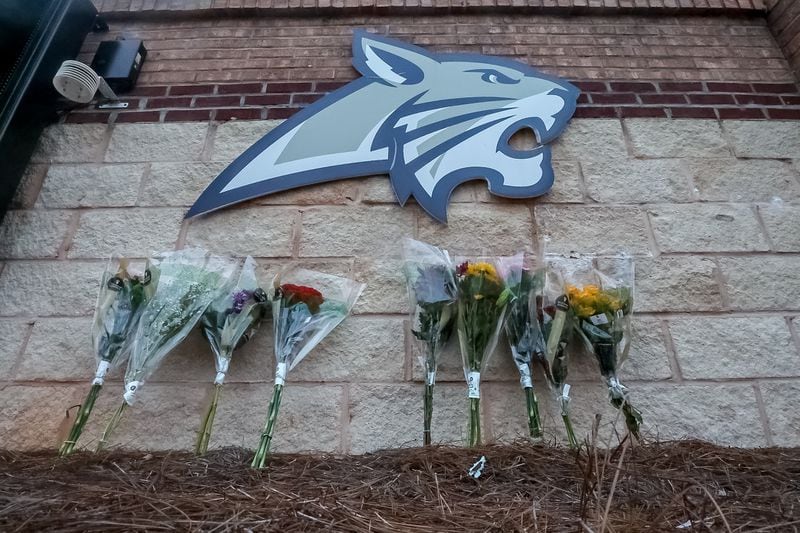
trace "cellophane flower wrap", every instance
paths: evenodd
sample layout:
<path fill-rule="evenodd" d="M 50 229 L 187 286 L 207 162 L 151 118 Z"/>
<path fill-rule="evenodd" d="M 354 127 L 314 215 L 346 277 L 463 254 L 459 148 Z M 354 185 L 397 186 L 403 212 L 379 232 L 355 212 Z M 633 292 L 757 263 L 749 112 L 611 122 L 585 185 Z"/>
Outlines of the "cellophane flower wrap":
<path fill-rule="evenodd" d="M 511 355 L 520 375 L 520 385 L 525 393 L 529 433 L 532 438 L 542 437 L 542 432 L 537 399 L 532 378 L 532 366 L 537 357 L 544 352 L 545 346 L 538 315 L 538 307 L 544 282 L 545 272 L 535 257 L 526 255 L 522 261 L 514 257 L 510 262 L 505 257 L 500 259 L 501 269 L 504 275 L 506 285 L 511 293 L 511 299 L 508 305 L 505 327 L 506 336 L 509 342 Z"/>
<path fill-rule="evenodd" d="M 339 324 L 349 315 L 365 285 L 353 280 L 303 269 L 290 268 L 275 277 L 271 293 L 271 300 L 274 334 L 274 350 L 276 361 L 273 395 L 270 404 L 267 419 L 251 467 L 264 468 L 268 457 L 287 373 L 294 368 Z"/>
<path fill-rule="evenodd" d="M 137 327 L 143 311 L 155 285 L 151 280 L 150 272 L 146 270 L 140 275 L 132 274 L 129 265 L 129 260 L 125 258 L 111 258 L 102 277 L 91 330 L 92 341 L 97 367 L 90 391 L 79 409 L 69 434 L 59 450 L 59 454 L 63 456 L 72 453 L 90 416 L 97 398 L 102 388 L 106 374 L 110 369 L 118 367 L 127 360 L 130 352 L 132 333 Z"/>
<path fill-rule="evenodd" d="M 458 306 L 457 327 L 460 348 L 470 403 L 468 437 L 468 445 L 472 447 L 481 444 L 480 405 L 480 378 L 496 345 L 511 294 L 499 272 L 496 258 L 478 258 L 474 259 L 458 258 L 457 263 Z"/>
<path fill-rule="evenodd" d="M 452 333 L 457 311 L 457 291 L 454 266 L 447 252 L 434 246 L 411 239 L 406 239 L 403 248 L 403 269 L 406 280 L 411 309 L 411 331 L 413 338 L 413 350 L 419 361 L 425 377 L 425 385 L 423 399 L 423 441 L 426 446 L 431 444 L 431 430 L 433 394 L 440 355 Z"/>
<path fill-rule="evenodd" d="M 248 256 L 221 296 L 212 302 L 203 314 L 201 320 L 202 333 L 208 341 L 215 358 L 216 374 L 212 399 L 201 424 L 195 453 L 201 455 L 206 453 L 223 384 L 235 349 L 251 338 L 268 312 L 269 307 L 267 294 L 259 285 L 256 275 L 257 264 L 253 258 Z"/>
<path fill-rule="evenodd" d="M 633 309 L 634 265 L 632 257 L 624 255 L 611 259 L 598 260 L 604 265 L 602 270 L 596 266 L 575 271 L 569 277 L 568 296 L 576 317 L 576 330 L 582 339 L 587 350 L 592 353 L 598 362 L 601 374 L 607 386 L 611 404 L 622 412 L 627 428 L 635 438 L 639 439 L 642 420 L 641 414 L 630 402 L 627 389 L 619 382 L 618 373 L 629 352 L 631 340 L 631 317 Z"/>
<path fill-rule="evenodd" d="M 218 297 L 225 288 L 236 267 L 231 259 L 214 256 L 204 249 L 192 248 L 178 251 L 160 253 L 149 260 L 147 267 L 156 286 L 153 296 L 147 303 L 133 337 L 130 357 L 125 375 L 125 385 L 124 400 L 109 422 L 97 448 L 102 449 L 119 422 L 126 406 L 133 404 L 136 394 L 148 377 L 153 373 L 163 360 L 188 334 L 197 324 L 209 304 Z"/>
<path fill-rule="evenodd" d="M 577 442 L 569 412 L 569 397 L 570 385 L 566 383 L 569 367 L 569 353 L 567 349 L 572 333 L 574 318 L 567 295 L 562 273 L 553 261 L 547 261 L 544 276 L 538 313 L 543 344 L 543 350 L 536 352 L 536 359 L 542 367 L 548 384 L 555 395 L 566 431 L 570 447 L 577 448 Z"/>

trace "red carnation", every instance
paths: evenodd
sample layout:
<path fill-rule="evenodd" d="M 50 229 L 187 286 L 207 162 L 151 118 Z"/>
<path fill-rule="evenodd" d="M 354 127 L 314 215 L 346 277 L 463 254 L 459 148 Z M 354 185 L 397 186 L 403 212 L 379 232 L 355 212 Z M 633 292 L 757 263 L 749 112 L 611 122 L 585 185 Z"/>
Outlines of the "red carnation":
<path fill-rule="evenodd" d="M 324 301 L 323 295 L 317 290 L 311 287 L 291 284 L 285 284 L 280 287 L 286 305 L 289 306 L 301 302 L 307 305 L 312 314 L 318 312 L 320 306 Z"/>

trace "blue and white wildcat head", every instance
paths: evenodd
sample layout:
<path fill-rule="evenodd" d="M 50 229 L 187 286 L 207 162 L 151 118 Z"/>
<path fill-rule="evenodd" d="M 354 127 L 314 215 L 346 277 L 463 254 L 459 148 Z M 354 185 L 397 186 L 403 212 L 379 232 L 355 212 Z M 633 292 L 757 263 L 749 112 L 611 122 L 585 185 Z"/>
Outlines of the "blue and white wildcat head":
<path fill-rule="evenodd" d="M 387 173 L 401 205 L 411 196 L 434 217 L 444 222 L 449 195 L 461 182 L 485 177 L 493 194 L 515 198 L 534 197 L 546 193 L 554 183 L 548 143 L 560 135 L 574 112 L 579 90 L 569 83 L 544 75 L 520 62 L 472 54 L 432 54 L 418 47 L 356 30 L 353 45 L 353 63 L 362 76 L 291 117 L 254 144 L 225 169 L 202 194 L 186 216 L 194 216 L 252 198 L 305 185 L 358 176 Z M 534 150 L 516 151 L 508 144 L 511 136 L 523 128 L 533 129 L 540 144 Z"/>

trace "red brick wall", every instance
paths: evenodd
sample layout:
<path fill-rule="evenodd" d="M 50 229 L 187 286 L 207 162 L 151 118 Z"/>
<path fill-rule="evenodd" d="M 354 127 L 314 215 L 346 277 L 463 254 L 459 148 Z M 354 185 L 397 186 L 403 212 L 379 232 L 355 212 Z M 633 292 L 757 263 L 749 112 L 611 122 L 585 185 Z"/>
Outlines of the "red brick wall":
<path fill-rule="evenodd" d="M 513 15 L 343 16 L 332 18 L 306 17 L 232 17 L 144 20 L 139 17 L 111 20 L 111 33 L 91 35 L 84 45 L 82 59 L 89 62 L 99 41 L 123 36 L 142 38 L 150 51 L 137 87 L 130 97 L 130 110 L 110 113 L 85 110 L 71 114 L 68 121 L 151 121 L 283 118 L 358 75 L 351 65 L 351 34 L 356 26 L 418 44 L 439 52 L 474 52 L 511 57 L 576 82 L 583 91 L 577 117 L 646 116 L 708 118 L 800 118 L 800 98 L 791 69 L 770 32 L 765 17 L 592 15 L 568 16 L 524 14 Z"/>
<path fill-rule="evenodd" d="M 796 0 L 771 0 L 771 9 L 768 16 L 768 22 L 777 42 L 782 49 L 791 66 L 800 80 L 800 1 Z"/>

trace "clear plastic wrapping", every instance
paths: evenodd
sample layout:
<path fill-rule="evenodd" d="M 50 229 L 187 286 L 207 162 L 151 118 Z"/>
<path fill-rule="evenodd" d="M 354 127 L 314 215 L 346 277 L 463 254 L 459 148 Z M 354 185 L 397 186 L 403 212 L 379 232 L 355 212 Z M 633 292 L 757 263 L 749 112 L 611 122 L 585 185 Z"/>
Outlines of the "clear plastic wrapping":
<path fill-rule="evenodd" d="M 470 406 L 469 446 L 480 445 L 480 420 L 479 405 L 481 376 L 497 343 L 499 334 L 502 327 L 507 305 L 511 295 L 501 274 L 498 270 L 499 262 L 498 258 L 479 258 L 473 259 L 457 258 L 458 309 L 457 328 Z M 508 260 L 512 263 L 523 260 L 520 253 L 515 260 Z"/>
<path fill-rule="evenodd" d="M 403 270 L 406 280 L 411 310 L 410 318 L 413 350 L 419 361 L 425 377 L 423 442 L 426 446 L 430 444 L 433 390 L 440 356 L 443 348 L 451 336 L 456 316 L 457 288 L 455 278 L 455 270 L 449 255 L 446 251 L 431 245 L 411 239 L 405 239 L 403 250 Z"/>
<path fill-rule="evenodd" d="M 575 269 L 567 273 L 567 293 L 576 318 L 576 329 L 585 347 L 597 359 L 601 374 L 608 388 L 611 403 L 622 411 L 628 428 L 633 436 L 638 438 L 642 420 L 640 412 L 631 405 L 626 388 L 619 382 L 618 373 L 629 352 L 631 340 L 631 319 L 633 308 L 634 284 L 634 262 L 630 255 L 621 255 L 614 258 L 596 260 L 590 268 Z"/>
<path fill-rule="evenodd" d="M 269 310 L 267 294 L 259 285 L 256 275 L 257 264 L 253 258 L 248 256 L 241 267 L 221 295 L 213 301 L 202 315 L 201 324 L 203 335 L 208 341 L 215 357 L 216 373 L 215 384 L 222 384 L 227 373 L 234 350 L 249 339 L 254 333 Z"/>
<path fill-rule="evenodd" d="M 148 268 L 156 285 L 156 289 L 143 314 L 133 340 L 131 355 L 125 376 L 125 401 L 129 404 L 133 403 L 136 392 L 162 361 L 186 336 L 197 323 L 208 306 L 224 290 L 236 266 L 231 259 L 214 256 L 203 249 L 192 249 L 160 253 L 148 261 Z"/>

